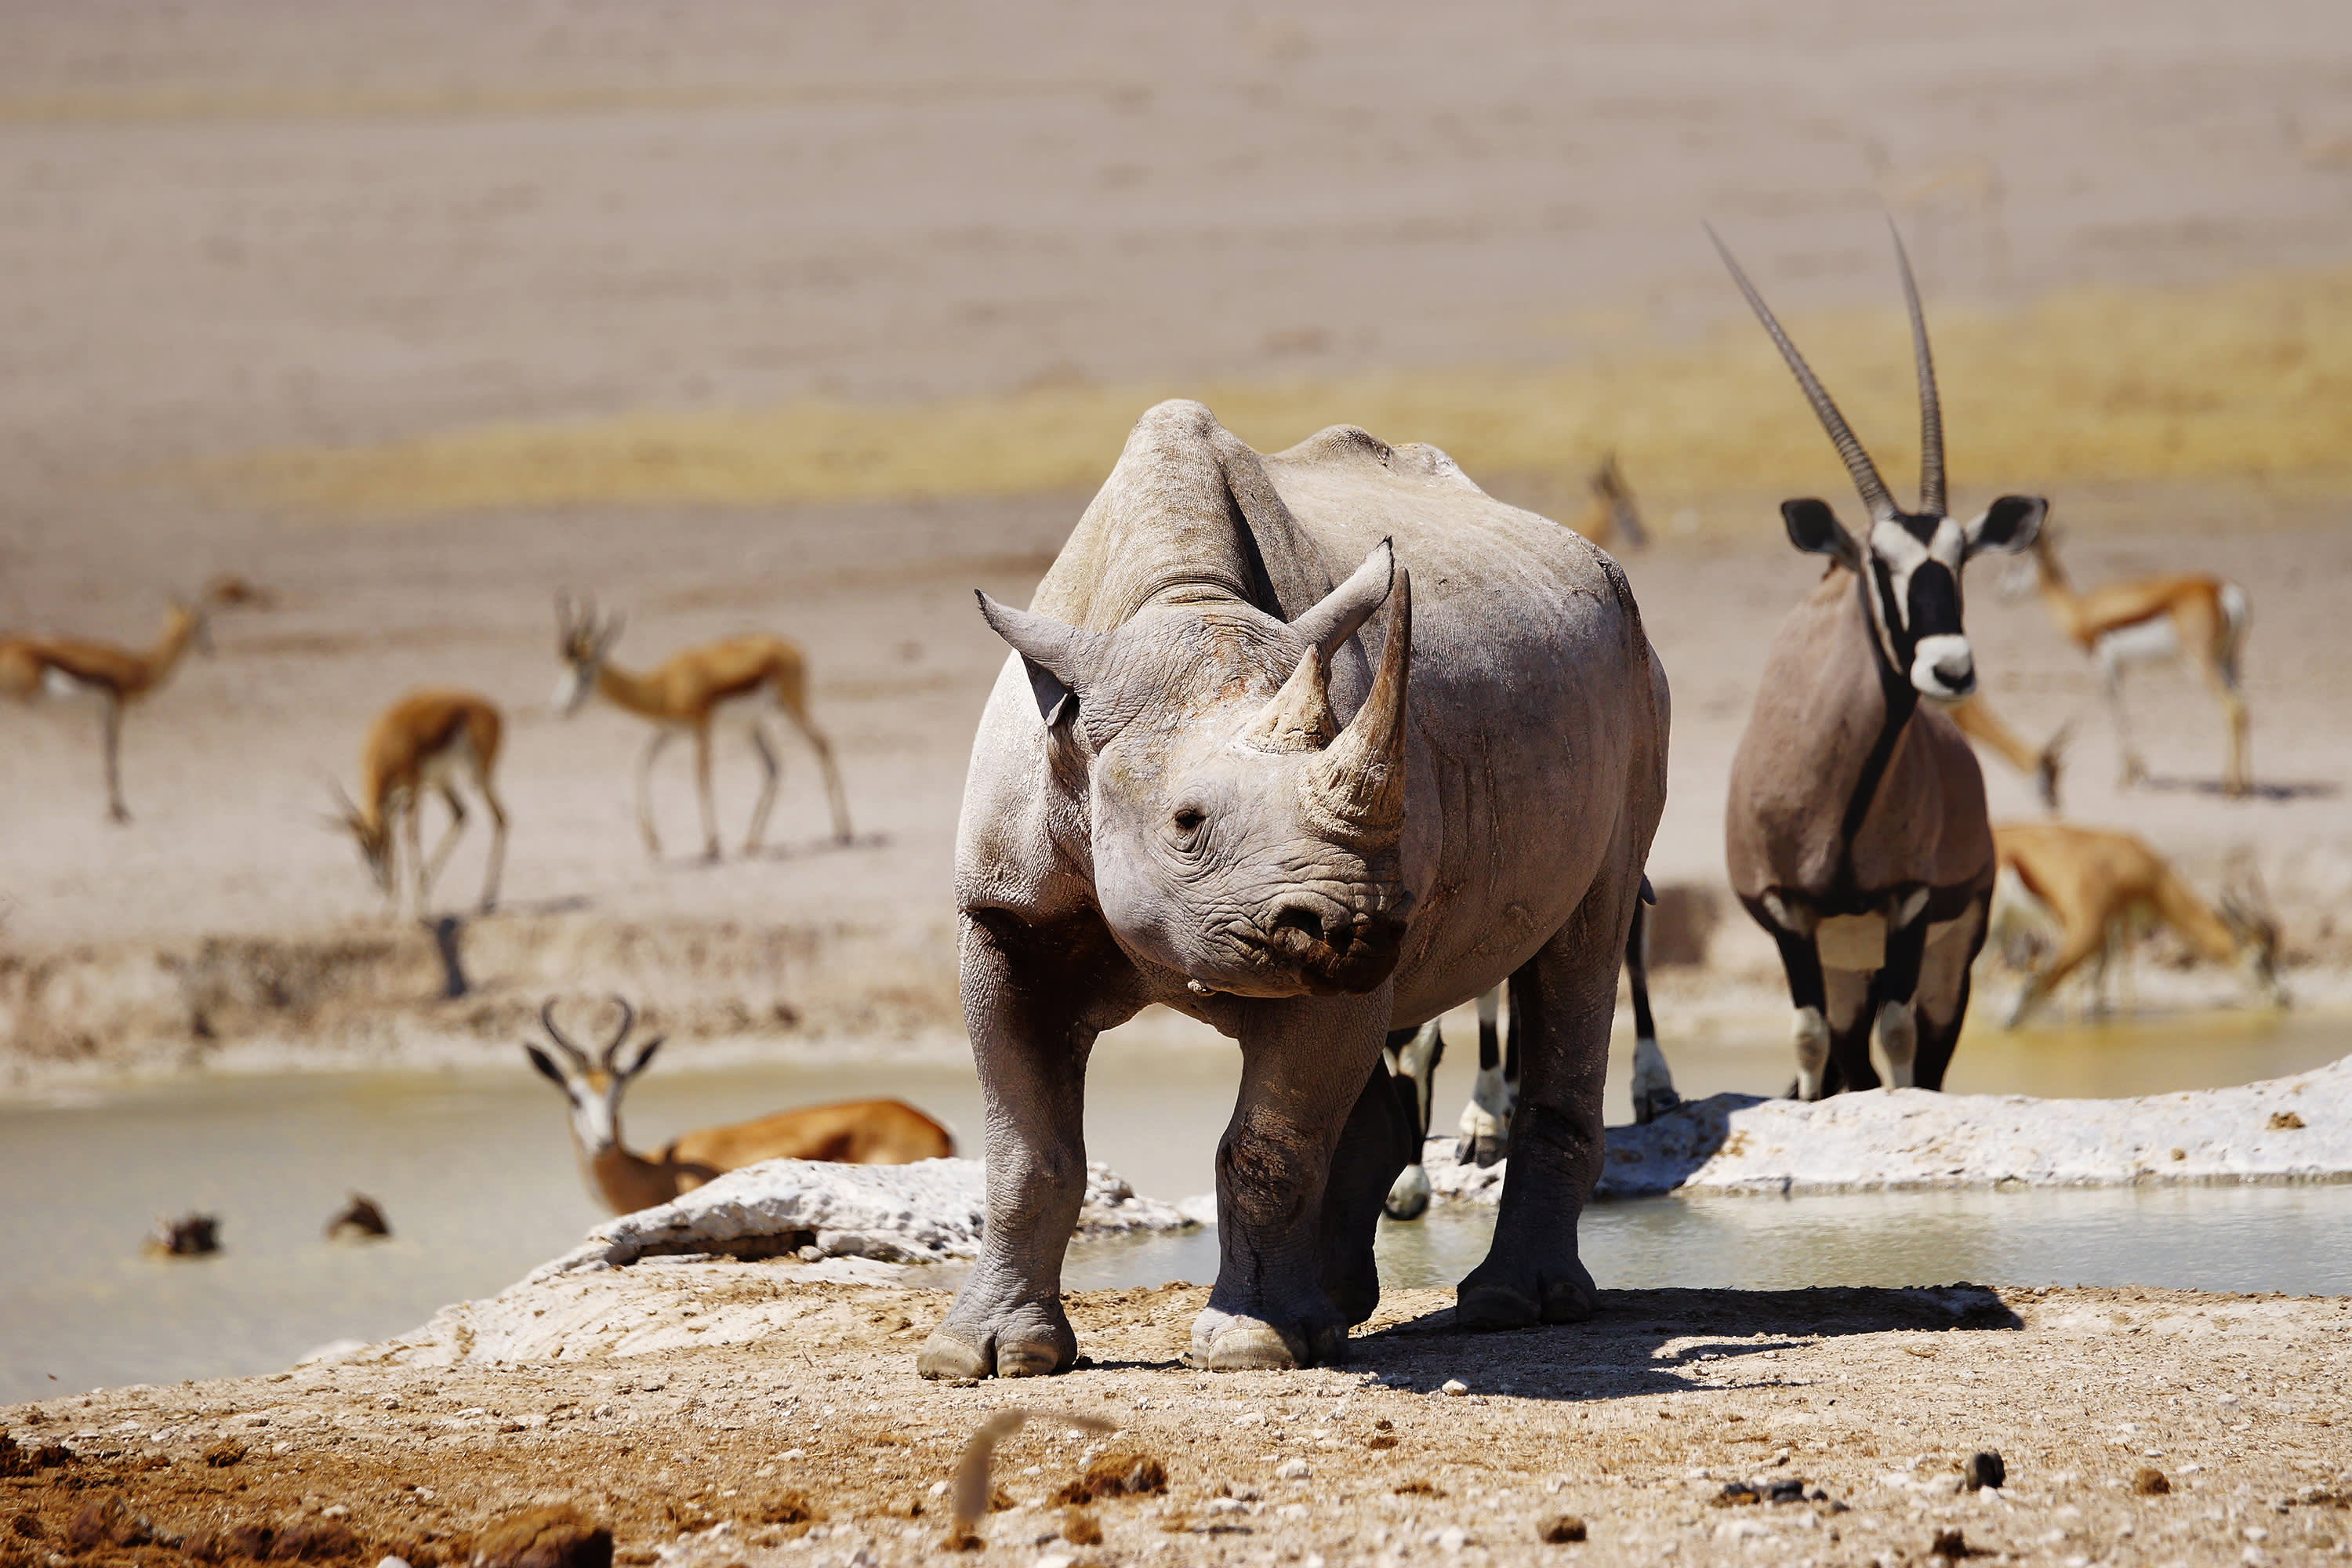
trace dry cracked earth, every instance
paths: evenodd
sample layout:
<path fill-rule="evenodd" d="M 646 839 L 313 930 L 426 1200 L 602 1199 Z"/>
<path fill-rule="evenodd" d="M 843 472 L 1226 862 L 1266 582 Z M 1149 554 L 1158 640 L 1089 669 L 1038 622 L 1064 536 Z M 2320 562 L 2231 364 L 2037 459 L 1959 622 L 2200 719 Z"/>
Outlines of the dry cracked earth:
<path fill-rule="evenodd" d="M 0 1478 L 0 1566 L 153 1568 L 253 1560 L 576 1568 L 603 1560 L 678 1568 L 965 1561 L 1031 1563 L 1766 1563 L 1798 1564 L 2294 1563 L 2352 1556 L 2352 1301 L 2129 1289 L 1664 1290 L 1606 1292 L 1596 1322 L 1479 1337 L 1455 1332 L 1444 1292 L 1391 1292 L 1342 1367 L 1286 1373 L 1203 1373 L 1174 1359 L 1206 1292 L 1180 1285 L 1070 1296 L 1086 1363 L 1054 1381 L 945 1385 L 915 1377 L 914 1350 L 949 1302 L 945 1293 L 805 1281 L 787 1265 L 672 1260 L 573 1281 L 520 1317 L 593 1312 L 676 1331 L 636 1339 L 675 1348 L 482 1363 L 317 1365 L 263 1378 L 110 1390 L 0 1410 L 16 1444 Z M 1108 1436 L 1034 1418 L 994 1452 L 992 1508 L 960 1543 L 948 1482 L 976 1428 L 1008 1407 L 1094 1417 Z M 2000 1455 L 2006 1484 L 1973 1490 L 1965 1473 L 1975 1454 Z"/>

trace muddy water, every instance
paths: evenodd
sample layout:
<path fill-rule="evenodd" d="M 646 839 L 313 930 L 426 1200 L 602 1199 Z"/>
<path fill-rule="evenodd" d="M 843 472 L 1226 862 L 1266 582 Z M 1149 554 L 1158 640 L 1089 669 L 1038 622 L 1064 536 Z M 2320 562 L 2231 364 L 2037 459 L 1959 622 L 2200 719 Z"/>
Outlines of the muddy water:
<path fill-rule="evenodd" d="M 90 1386 L 272 1369 L 332 1339 L 383 1337 L 416 1325 L 442 1303 L 492 1292 L 575 1242 L 603 1214 L 579 1182 L 556 1096 L 518 1062 L 513 1071 L 183 1081 L 0 1107 L 0 1402 Z M 2352 1187 L 1646 1201 L 1603 1207 L 1586 1220 L 1587 1255 L 1602 1283 L 1749 1286 L 1980 1279 L 2352 1291 Z M 1963 1046 L 1950 1088 L 2063 1095 L 2154 1092 L 2276 1076 L 2340 1057 L 2352 1028 L 2342 1019 L 2220 1015 L 2125 1029 L 1972 1036 Z M 1088 1114 L 1089 1151 L 1156 1195 L 1179 1196 L 1212 1186 L 1212 1151 L 1231 1107 L 1235 1062 L 1228 1048 L 1173 1043 L 1164 1027 L 1151 1045 L 1107 1038 L 1095 1061 Z M 632 1095 L 625 1124 L 638 1143 L 788 1104 L 875 1093 L 903 1094 L 957 1126 L 970 1150 L 982 1122 L 977 1086 L 965 1064 L 767 1067 L 651 1075 Z M 1489 1216 L 1473 1213 L 1388 1230 L 1383 1271 L 1396 1284 L 1450 1284 L 1481 1254 Z M 1073 1287 L 1213 1275 L 1214 1235 L 1095 1250 L 1072 1261 Z M 1676 1051 L 1685 1092 L 1772 1091 L 1789 1070 L 1782 1048 L 1696 1042 Z M 220 1214 L 226 1251 L 206 1261 L 143 1258 L 138 1240 L 158 1214 L 190 1209 Z M 320 1227 L 352 1189 L 375 1197 L 395 1229 L 384 1243 L 329 1245 Z M 1465 1030 L 1439 1079 L 1442 1126 L 1468 1088 L 1472 1037 Z M 1612 1120 L 1623 1120 L 1622 1069 L 1612 1076 Z"/>

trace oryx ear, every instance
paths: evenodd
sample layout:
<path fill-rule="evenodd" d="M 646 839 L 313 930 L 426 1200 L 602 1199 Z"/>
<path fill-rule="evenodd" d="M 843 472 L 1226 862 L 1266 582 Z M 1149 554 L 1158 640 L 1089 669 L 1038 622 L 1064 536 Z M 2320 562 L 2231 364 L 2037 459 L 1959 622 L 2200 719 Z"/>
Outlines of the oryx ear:
<path fill-rule="evenodd" d="M 525 1044 L 523 1047 L 536 1070 L 569 1093 L 569 1086 L 562 1073 L 551 1058 L 535 1045 Z"/>
<path fill-rule="evenodd" d="M 1816 498 L 1786 500 L 1780 505 L 1790 542 L 1801 552 L 1828 555 L 1852 569 L 1860 570 L 1862 548 L 1836 517 L 1830 504 Z"/>
<path fill-rule="evenodd" d="M 1048 617 L 1004 605 L 976 590 L 980 610 L 991 627 L 1022 657 L 1041 715 L 1050 730 L 1068 715 L 1094 668 L 1107 636 L 1073 627 Z"/>
<path fill-rule="evenodd" d="M 1353 635 L 1389 595 L 1394 577 L 1393 542 L 1384 539 L 1346 581 L 1291 623 L 1292 629 L 1305 641 L 1318 649 L 1327 667 L 1347 639 Z"/>
<path fill-rule="evenodd" d="M 2011 495 L 1997 499 L 1985 511 L 1965 526 L 1966 549 L 1970 555 L 1981 550 L 2019 551 L 2031 547 L 2040 531 L 2049 507 L 2044 498 Z"/>

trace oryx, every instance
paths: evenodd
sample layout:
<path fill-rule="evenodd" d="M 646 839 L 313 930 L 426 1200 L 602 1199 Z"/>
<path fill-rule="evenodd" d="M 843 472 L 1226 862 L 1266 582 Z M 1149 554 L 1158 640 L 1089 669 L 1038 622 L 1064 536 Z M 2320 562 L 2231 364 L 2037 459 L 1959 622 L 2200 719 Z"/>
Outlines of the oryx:
<path fill-rule="evenodd" d="M 1942 710 L 1974 690 L 1975 661 L 1962 626 L 1961 569 L 1971 553 L 2031 545 L 2047 509 L 2042 498 L 2005 495 L 1966 523 L 1948 516 L 1940 413 L 1921 302 L 1898 233 L 1895 246 L 1912 330 L 1921 412 L 1923 497 L 1916 512 L 1900 509 L 1834 404 L 1721 240 L 1708 235 L 1811 402 L 1870 511 L 1868 532 L 1857 540 L 1822 500 L 1788 500 L 1781 509 L 1791 543 L 1833 563 L 1813 592 L 1782 624 L 1767 656 L 1755 707 L 1733 763 L 1727 811 L 1727 867 L 1736 896 L 1778 943 L 1791 993 L 1800 1098 L 1878 1085 L 1868 1047 L 1873 1024 L 1894 1085 L 1939 1088 L 1969 1002 L 1969 967 L 1983 941 L 1995 863 L 1981 774 L 1968 743 Z"/>

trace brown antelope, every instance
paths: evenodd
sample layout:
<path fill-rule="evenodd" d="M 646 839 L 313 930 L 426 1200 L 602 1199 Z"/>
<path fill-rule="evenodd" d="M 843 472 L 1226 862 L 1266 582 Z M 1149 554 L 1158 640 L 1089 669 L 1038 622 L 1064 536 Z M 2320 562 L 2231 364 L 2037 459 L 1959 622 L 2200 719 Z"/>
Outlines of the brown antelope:
<path fill-rule="evenodd" d="M 167 610 L 163 628 L 155 645 L 144 651 L 69 637 L 0 637 L 0 692 L 28 701 L 37 699 L 93 700 L 99 708 L 110 818 L 123 825 L 132 819 L 121 797 L 118 747 L 124 709 L 163 686 L 191 645 L 209 649 L 205 607 L 174 602 Z"/>
<path fill-rule="evenodd" d="M 2033 781 L 2044 806 L 2053 814 L 2059 810 L 2059 781 L 2067 731 L 2063 725 L 2038 750 L 2011 730 L 1980 695 L 1972 695 L 1946 710 L 1958 730 L 1974 743 L 1999 755 Z"/>
<path fill-rule="evenodd" d="M 896 1164 L 953 1155 L 954 1141 L 945 1127 L 896 1098 L 866 1100 L 777 1112 L 753 1121 L 700 1129 L 680 1135 L 649 1159 L 623 1145 L 618 1109 L 626 1086 L 648 1066 L 664 1039 L 659 1036 L 637 1047 L 625 1067 L 619 1058 L 636 1019 L 626 1000 L 614 996 L 621 1016 L 611 1041 L 593 1058 L 566 1037 L 555 1023 L 553 999 L 541 1007 L 541 1023 L 563 1058 L 561 1062 L 532 1044 L 523 1047 L 532 1065 L 567 1096 L 572 1137 L 590 1186 L 616 1214 L 663 1204 L 731 1170 L 770 1159 L 793 1159 L 860 1164 Z"/>
<path fill-rule="evenodd" d="M 2248 713 L 2241 685 L 2240 658 L 2250 614 L 2244 591 L 2235 583 L 2207 574 L 2171 574 L 2105 584 L 2084 593 L 2074 590 L 2059 559 L 2053 532 L 2045 531 L 2033 543 L 2033 563 L 2039 594 L 2061 630 L 2097 660 L 2121 754 L 2121 782 L 2126 787 L 2146 778 L 2146 767 L 2131 739 L 2123 699 L 2122 676 L 2132 664 L 2185 660 L 2199 668 L 2223 710 L 2229 731 L 2224 790 L 2241 795 L 2252 789 Z"/>
<path fill-rule="evenodd" d="M 2288 1000 L 2276 976 L 2277 926 L 2254 902 L 2224 896 L 2218 911 L 2200 899 L 2145 842 L 2127 833 L 2054 823 L 2001 825 L 1992 830 L 2000 868 L 2055 918 L 2061 927 L 2057 949 L 2048 961 L 2032 973 L 2006 1020 L 2012 1028 L 2085 961 L 2094 960 L 2095 1005 L 2104 1012 L 2105 971 L 2138 923 L 2168 923 L 2210 963 L 2241 965 L 2252 985 L 2274 1005 Z"/>
<path fill-rule="evenodd" d="M 803 655 L 797 646 L 780 637 L 757 633 L 679 650 L 644 675 L 629 672 L 612 664 L 607 657 L 624 625 L 618 614 L 600 622 L 592 601 L 575 605 L 567 595 L 558 595 L 559 656 L 565 668 L 558 684 L 554 705 L 568 718 L 594 692 L 654 725 L 654 731 L 639 759 L 635 799 L 647 855 L 659 858 L 660 848 L 650 805 L 650 772 L 661 751 L 680 732 L 694 736 L 697 782 L 708 861 L 722 856 L 711 785 L 711 731 L 715 723 L 740 725 L 748 735 L 763 772 L 762 786 L 742 848 L 746 856 L 757 853 L 778 787 L 780 765 L 763 720 L 771 710 L 780 710 L 810 744 L 824 775 L 837 843 L 851 839 L 849 816 L 829 742 L 808 717 Z"/>
<path fill-rule="evenodd" d="M 488 914 L 495 906 L 507 842 L 508 818 L 491 781 L 503 733 L 499 710 L 488 699 L 467 691 L 427 689 L 408 693 L 386 709 L 371 726 L 362 745 L 358 805 L 338 793 L 340 813 L 332 821 L 353 837 L 377 885 L 388 901 L 397 903 L 399 877 L 394 836 L 404 837 L 415 910 L 424 915 L 433 884 L 467 824 L 467 813 L 457 785 L 463 777 L 481 798 L 492 821 L 492 839 L 478 909 Z M 429 861 L 421 855 L 421 818 L 425 797 L 437 789 L 452 816 Z"/>
<path fill-rule="evenodd" d="M 1641 548 L 1649 542 L 1635 500 L 1621 470 L 1613 450 L 1587 477 L 1591 499 L 1573 530 L 1601 549 Z"/>
<path fill-rule="evenodd" d="M 1969 696 L 1977 681 L 1972 650 L 1962 626 L 1961 574 L 1968 557 L 1985 550 L 2017 551 L 2031 542 L 2047 508 L 2040 498 L 2004 496 L 1967 523 L 1947 515 L 1941 417 L 1922 306 L 1898 234 L 1895 245 L 1911 326 L 1921 412 L 1923 497 L 1917 511 L 1901 510 L 1843 417 L 1721 240 L 1714 243 L 1830 436 L 1871 515 L 1866 536 L 1854 538 L 1822 500 L 1786 500 L 1780 508 L 1791 543 L 1832 561 L 1819 585 L 1783 623 L 1767 656 L 1755 707 L 1733 762 L 1727 812 L 1727 856 L 1734 893 L 1779 946 L 1791 993 L 1798 1094 L 1806 1099 L 1880 1083 L 1869 1054 L 1873 1025 L 1895 1086 L 1939 1089 L 1969 1003 L 1969 966 L 1984 940 L 1995 860 L 1979 765 L 1944 708 Z"/>

